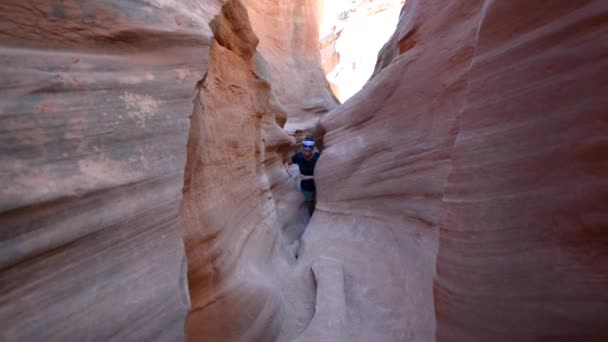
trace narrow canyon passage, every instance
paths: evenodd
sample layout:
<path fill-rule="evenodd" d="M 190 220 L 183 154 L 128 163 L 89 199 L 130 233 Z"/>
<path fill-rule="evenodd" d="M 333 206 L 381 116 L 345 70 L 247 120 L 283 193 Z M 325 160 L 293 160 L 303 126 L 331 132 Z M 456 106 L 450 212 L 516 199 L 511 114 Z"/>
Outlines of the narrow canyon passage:
<path fill-rule="evenodd" d="M 595 273 L 605 274 L 606 268 L 587 269 L 606 254 L 577 255 L 575 272 L 549 268 L 555 256 L 568 259 L 571 248 L 605 250 L 606 234 L 597 235 L 593 227 L 582 240 L 552 239 L 546 233 L 560 218 L 563 204 L 597 216 L 593 192 L 562 191 L 565 186 L 581 187 L 580 179 L 605 186 L 605 180 L 580 168 L 585 162 L 534 186 L 529 182 L 548 172 L 534 165 L 542 160 L 553 163 L 555 149 L 563 156 L 582 153 L 553 137 L 566 135 L 594 146 L 594 138 L 561 131 L 562 124 L 587 126 L 579 111 L 597 119 L 594 102 L 564 102 L 536 113 L 529 102 L 542 101 L 568 82 L 573 90 L 587 89 L 584 68 L 598 68 L 599 49 L 580 54 L 579 67 L 564 65 L 570 57 L 553 51 L 539 61 L 525 49 L 546 43 L 558 50 L 583 38 L 577 36 L 553 42 L 552 33 L 570 37 L 578 22 L 590 21 L 604 5 L 592 4 L 556 9 L 554 23 L 537 30 L 535 20 L 512 22 L 533 31 L 518 41 L 496 29 L 488 18 L 508 10 L 542 10 L 515 4 L 505 7 L 480 1 L 468 1 L 443 5 L 413 1 L 406 2 L 396 31 L 380 53 L 372 81 L 346 103 L 323 115 L 310 132 L 322 138 L 324 149 L 315 177 L 319 190 L 318 208 L 300 242 L 293 244 L 292 225 L 302 224 L 301 198 L 281 167 L 294 140 L 287 132 L 311 130 L 310 119 L 298 121 L 310 126 L 285 125 L 292 114 L 276 95 L 274 80 L 253 28 L 248 25 L 247 8 L 231 1 L 212 25 L 214 36 L 208 70 L 195 104 L 190 135 L 183 220 L 192 308 L 186 328 L 190 339 L 308 341 L 534 340 L 542 336 L 568 336 L 576 340 L 601 340 L 607 335 L 596 315 L 607 307 L 593 304 L 595 296 L 605 297 L 602 284 L 591 281 Z M 553 286 L 544 279 L 578 280 L 582 273 L 590 277 L 589 285 L 575 295 L 580 304 L 572 315 L 553 315 L 567 289 Z M 511 260 L 520 248 L 528 248 L 534 263 L 521 263 Z M 560 69 L 523 82 L 531 70 L 541 66 Z M 541 308 L 523 312 L 521 299 L 543 302 Z M 586 329 L 559 324 L 562 320 L 575 321 Z M 548 239 L 558 248 L 547 254 L 544 247 Z M 510 74 L 500 81 L 486 72 Z M 474 319 L 485 323 L 475 328 L 466 326 Z M 527 83 L 536 84 L 537 90 L 526 91 Z M 523 139 L 521 131 L 537 132 Z M 219 173 L 226 178 L 218 186 Z M 501 256 L 494 256 L 500 243 Z M 523 222 L 535 222 L 534 228 Z"/>
<path fill-rule="evenodd" d="M 607 100 L 608 2 L 600 0 L 539 2 L 476 0 L 406 0 L 399 12 L 386 0 L 344 0 L 364 11 L 387 8 L 399 14 L 397 26 L 379 52 L 371 79 L 342 105 L 336 98 L 354 93 L 351 73 L 339 80 L 354 57 L 336 54 L 328 42 L 343 33 L 351 44 L 360 28 L 319 40 L 326 0 L 174 0 L 93 1 L 7 0 L 0 4 L 0 144 L 0 340 L 5 341 L 580 341 L 608 341 L 608 227 Z M 283 165 L 305 135 L 313 135 L 323 150 L 315 171 L 318 204 L 310 221 L 294 179 L 289 177 Z"/>
<path fill-rule="evenodd" d="M 229 1 L 223 6 L 220 14 L 210 23 L 213 33 L 207 72 L 199 84 L 191 119 L 181 216 L 183 236 L 188 263 L 188 277 L 191 305 L 186 331 L 189 339 L 194 341 L 209 340 L 291 341 L 301 334 L 317 309 L 315 305 L 315 281 L 310 272 L 310 266 L 298 261 L 296 255 L 303 230 L 308 221 L 308 214 L 294 180 L 289 178 L 283 164 L 295 140 L 283 130 L 287 120 L 287 112 L 276 94 L 269 63 L 257 50 L 259 41 L 250 23 L 247 8 L 239 1 Z"/>

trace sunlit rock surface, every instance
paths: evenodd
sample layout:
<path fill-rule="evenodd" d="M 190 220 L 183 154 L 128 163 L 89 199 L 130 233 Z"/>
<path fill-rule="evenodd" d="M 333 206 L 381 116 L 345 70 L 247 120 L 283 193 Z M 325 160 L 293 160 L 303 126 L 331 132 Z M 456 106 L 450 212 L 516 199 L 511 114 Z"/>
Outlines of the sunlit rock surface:
<path fill-rule="evenodd" d="M 372 74 L 377 60 L 378 53 L 386 41 L 395 30 L 404 0 L 339 0 L 337 1 L 325 1 L 323 17 L 321 23 L 320 46 L 322 65 L 335 95 L 343 103 L 363 87 Z"/>
<path fill-rule="evenodd" d="M 285 126 L 285 130 L 292 135 L 300 131 L 311 132 L 321 115 L 336 107 L 338 102 L 330 90 L 319 62 L 320 57 L 318 44 L 319 34 L 319 21 L 325 0 L 292 0 L 288 1 L 266 0 L 248 1 L 247 6 L 254 32 L 260 39 L 258 50 L 268 61 L 274 90 L 278 99 L 288 114 L 288 120 Z"/>

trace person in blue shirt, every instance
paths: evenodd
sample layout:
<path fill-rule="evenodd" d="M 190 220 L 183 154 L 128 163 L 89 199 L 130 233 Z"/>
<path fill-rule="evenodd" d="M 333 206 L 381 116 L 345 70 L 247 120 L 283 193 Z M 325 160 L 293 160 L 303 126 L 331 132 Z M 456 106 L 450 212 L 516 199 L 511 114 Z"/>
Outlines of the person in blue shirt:
<path fill-rule="evenodd" d="M 309 212 L 311 217 L 315 209 L 316 199 L 316 189 L 314 179 L 314 170 L 317 162 L 320 156 L 320 153 L 314 151 L 315 142 L 312 137 L 307 137 L 302 143 L 302 151 L 294 154 L 291 160 L 291 164 L 297 164 L 300 170 L 301 178 L 300 188 L 305 198 L 305 202 Z"/>

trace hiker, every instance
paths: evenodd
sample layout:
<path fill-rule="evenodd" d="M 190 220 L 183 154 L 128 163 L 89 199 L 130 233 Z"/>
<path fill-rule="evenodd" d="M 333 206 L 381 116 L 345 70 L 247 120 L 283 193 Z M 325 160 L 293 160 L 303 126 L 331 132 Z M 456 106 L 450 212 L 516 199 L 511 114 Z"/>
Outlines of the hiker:
<path fill-rule="evenodd" d="M 305 202 L 311 217 L 315 209 L 316 199 L 316 190 L 314 180 L 314 169 L 321 153 L 314 151 L 315 143 L 313 137 L 306 137 L 302 143 L 302 151 L 295 154 L 292 156 L 290 164 L 298 164 L 301 176 L 300 188 L 305 198 Z"/>

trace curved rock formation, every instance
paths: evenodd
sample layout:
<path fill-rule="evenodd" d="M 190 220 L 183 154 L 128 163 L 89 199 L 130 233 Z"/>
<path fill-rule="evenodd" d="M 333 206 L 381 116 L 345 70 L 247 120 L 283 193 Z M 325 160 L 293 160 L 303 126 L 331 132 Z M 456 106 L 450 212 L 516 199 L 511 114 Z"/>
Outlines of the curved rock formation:
<path fill-rule="evenodd" d="M 193 86 L 205 70 L 210 39 L 209 20 L 219 11 L 219 1 L 129 1 L 8 1 L 0 3 L 0 52 L 1 58 L 0 125 L 0 333 L 2 341 L 180 340 L 185 338 L 183 326 L 189 305 L 186 278 L 186 263 L 179 231 L 179 211 Z"/>
<path fill-rule="evenodd" d="M 301 201 L 282 167 L 285 152 L 293 140 L 278 126 L 285 123 L 285 113 L 272 91 L 267 62 L 256 50 L 258 40 L 251 29 L 246 8 L 237 0 L 231 0 L 224 5 L 220 16 L 211 22 L 215 38 L 211 45 L 208 72 L 201 84 L 201 90 L 197 96 L 191 122 L 182 209 L 182 222 L 185 247 L 188 258 L 188 275 L 192 304 L 187 326 L 188 338 L 193 341 L 212 340 L 276 340 L 282 320 L 281 290 L 271 262 L 281 248 L 279 216 L 295 212 Z M 292 206 L 289 210 L 278 210 L 279 200 Z"/>
<path fill-rule="evenodd" d="M 265 0 L 247 1 L 247 7 L 250 14 L 252 26 L 256 34 L 260 39 L 259 51 L 269 62 L 272 81 L 277 97 L 289 115 L 285 128 L 290 134 L 296 134 L 301 131 L 310 133 L 321 115 L 336 107 L 338 102 L 331 92 L 320 64 L 320 54 L 318 46 L 319 36 L 319 19 L 323 6 L 324 0 L 293 0 L 287 1 Z"/>
<path fill-rule="evenodd" d="M 447 179 L 442 202 L 437 265 L 434 286 L 438 340 L 516 341 L 548 340 L 607 341 L 608 333 L 604 317 L 608 317 L 608 206 L 608 168 L 607 119 L 608 66 L 605 53 L 608 49 L 608 33 L 605 21 L 608 16 L 608 3 L 601 1 L 564 1 L 548 7 L 524 1 L 505 3 L 489 1 L 484 4 L 463 114 L 459 118 L 458 131 L 451 155 L 451 171 Z"/>
<path fill-rule="evenodd" d="M 396 31 L 380 53 L 374 75 L 360 93 L 318 120 L 335 103 L 324 80 L 317 48 L 320 1 L 113 1 L 7 1 L 0 4 L 0 52 L 3 62 L 0 110 L 0 328 L 2 341 L 130 340 L 425 341 L 608 341 L 604 320 L 608 315 L 608 275 L 606 111 L 607 3 L 601 0 L 540 2 L 477 0 L 437 1 L 407 0 Z M 317 210 L 299 243 L 306 217 L 298 191 L 281 167 L 296 136 L 314 129 L 325 145 L 315 176 L 319 192 Z"/>
<path fill-rule="evenodd" d="M 126 2 L 38 1 L 5 1 L 0 4 L 0 52 L 3 63 L 0 117 L 2 143 L 0 157 L 0 298 L 0 328 L 3 340 L 85 340 L 89 339 L 152 340 L 179 340 L 184 338 L 184 319 L 189 306 L 186 278 L 186 263 L 179 231 L 179 206 L 183 181 L 193 87 L 206 71 L 211 37 L 209 22 L 220 10 L 222 1 L 141 1 Z M 305 86 L 284 81 L 295 76 L 294 68 L 309 74 L 304 85 L 318 84 L 317 90 L 289 105 L 313 113 L 309 122 L 334 105 L 319 66 L 316 49 L 307 49 L 317 29 L 305 23 L 316 11 L 301 14 L 296 25 L 290 24 L 295 36 L 306 25 L 310 32 L 298 39 L 284 34 L 285 43 L 298 43 L 292 48 L 270 56 L 284 63 L 265 67 L 278 68 L 284 73 L 272 73 L 275 82 L 284 82 L 284 93 L 298 93 Z M 301 199 L 293 186 L 276 186 L 268 176 L 277 204 L 275 217 L 287 244 L 300 234 L 305 222 L 296 215 Z M 291 7 L 268 3 L 264 13 L 257 15 L 259 28 L 269 16 L 292 24 L 293 11 L 272 11 Z M 285 63 L 297 50 L 299 63 Z M 271 46 L 273 37 L 262 37 L 263 46 Z M 271 100 L 279 108 L 281 94 Z M 258 74 L 268 77 L 269 72 L 258 70 Z M 277 117 L 284 125 L 285 115 Z M 267 140 L 268 147 L 278 143 Z M 258 68 L 265 64 L 259 57 Z"/>
<path fill-rule="evenodd" d="M 607 315 L 608 261 L 606 151 L 606 75 L 606 28 L 601 22 L 608 14 L 608 7 L 604 1 L 563 1 L 547 6 L 526 1 L 406 1 L 397 31 L 382 50 L 374 77 L 359 94 L 321 120 L 325 147 L 316 175 L 320 203 L 303 239 L 301 262 L 332 265 L 327 272 L 318 267 L 318 278 L 333 277 L 336 272 L 342 272 L 343 296 L 336 296 L 334 309 L 317 311 L 307 334 L 310 341 L 333 340 L 384 341 L 532 341 L 543 340 L 602 341 L 608 339 L 608 331 L 602 322 Z M 344 317 L 334 325 L 331 317 Z M 326 308 L 332 304 L 316 302 Z"/>

